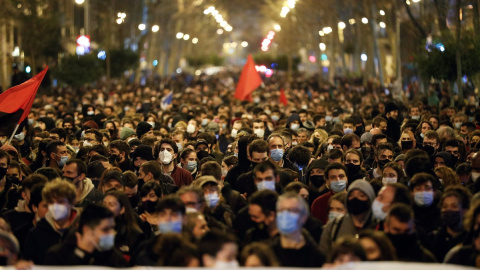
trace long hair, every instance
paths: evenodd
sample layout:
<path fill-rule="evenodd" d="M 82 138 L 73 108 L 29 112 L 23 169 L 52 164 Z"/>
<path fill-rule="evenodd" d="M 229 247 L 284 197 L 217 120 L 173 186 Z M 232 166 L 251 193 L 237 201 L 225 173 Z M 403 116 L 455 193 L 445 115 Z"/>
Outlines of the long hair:
<path fill-rule="evenodd" d="M 135 217 L 134 212 L 130 204 L 130 202 L 127 195 L 122 191 L 116 190 L 110 190 L 104 195 L 107 196 L 112 196 L 116 198 L 119 203 L 121 208 L 123 207 L 124 209 L 124 213 L 118 217 L 124 220 L 126 225 L 128 235 L 135 232 L 142 232 L 142 231 L 139 226 Z"/>

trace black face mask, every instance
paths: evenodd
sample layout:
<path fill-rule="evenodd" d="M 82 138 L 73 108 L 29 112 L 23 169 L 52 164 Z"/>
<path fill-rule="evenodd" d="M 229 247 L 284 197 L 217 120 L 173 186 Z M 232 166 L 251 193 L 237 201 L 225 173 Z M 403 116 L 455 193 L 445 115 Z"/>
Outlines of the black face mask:
<path fill-rule="evenodd" d="M 7 176 L 6 180 L 8 184 L 9 183 L 15 185 L 20 185 L 20 181 L 19 178 L 15 177 Z"/>
<path fill-rule="evenodd" d="M 457 163 L 459 159 L 458 157 L 454 155 L 450 155 L 452 160 L 452 164 L 454 167 Z"/>
<path fill-rule="evenodd" d="M 156 204 L 157 206 L 157 201 L 153 201 L 147 200 L 143 202 L 143 206 L 146 212 L 150 213 L 154 213 L 155 212 Z"/>
<path fill-rule="evenodd" d="M 411 140 L 407 141 L 401 141 L 401 146 L 403 150 L 405 150 L 412 149 L 413 147 L 413 141 L 409 141 Z"/>
<path fill-rule="evenodd" d="M 370 146 L 363 146 L 362 145 L 361 150 L 363 157 L 365 157 L 369 156 L 372 151 L 372 147 Z"/>
<path fill-rule="evenodd" d="M 365 131 L 365 129 L 363 125 L 359 126 L 357 126 L 356 129 L 356 131 L 354 132 L 357 136 L 361 137 Z"/>
<path fill-rule="evenodd" d="M 120 162 L 121 159 L 119 155 L 112 154 L 114 155 L 110 155 L 109 158 L 109 163 L 111 163 L 112 164 L 116 162 Z"/>
<path fill-rule="evenodd" d="M 65 130 L 67 133 L 68 134 L 73 134 L 73 128 L 65 128 Z"/>
<path fill-rule="evenodd" d="M 417 245 L 417 238 L 415 234 L 393 234 L 387 233 L 387 235 L 391 241 L 397 252 L 397 254 L 402 253 L 406 253 L 408 252 L 410 247 L 414 245 Z"/>
<path fill-rule="evenodd" d="M 310 180 L 314 187 L 315 186 L 317 188 L 321 187 L 325 182 L 324 177 L 323 175 L 312 175 L 314 176 L 310 176 Z"/>
<path fill-rule="evenodd" d="M 358 215 L 359 214 L 364 213 L 369 210 L 371 206 L 369 201 L 368 200 L 366 201 L 360 200 L 357 198 L 352 198 L 354 199 L 349 199 L 347 202 L 347 206 L 348 212 L 354 215 Z"/>
<path fill-rule="evenodd" d="M 383 170 L 383 169 L 388 162 L 389 164 L 390 160 L 388 159 L 384 159 L 386 160 L 379 160 L 377 163 L 378 167 Z"/>
<path fill-rule="evenodd" d="M 1 167 L 0 168 L 0 179 L 4 179 L 2 178 L 6 175 L 7 171 L 7 168 Z"/>
<path fill-rule="evenodd" d="M 431 157 L 435 154 L 435 148 L 433 146 L 427 145 L 425 145 L 420 148 L 423 150 Z"/>
<path fill-rule="evenodd" d="M 460 211 L 454 211 L 448 210 L 450 211 L 442 211 L 441 214 L 441 218 L 444 224 L 449 227 L 451 228 L 455 228 L 458 227 L 462 220 Z"/>
<path fill-rule="evenodd" d="M 7 266 L 8 260 L 8 258 L 4 256 L 0 256 L 0 266 Z"/>
<path fill-rule="evenodd" d="M 356 176 L 359 172 L 361 168 L 360 169 L 360 165 L 356 165 L 352 163 L 349 163 L 345 165 L 347 168 L 347 173 L 349 180 L 357 180 L 355 179 L 350 179 L 351 177 Z"/>

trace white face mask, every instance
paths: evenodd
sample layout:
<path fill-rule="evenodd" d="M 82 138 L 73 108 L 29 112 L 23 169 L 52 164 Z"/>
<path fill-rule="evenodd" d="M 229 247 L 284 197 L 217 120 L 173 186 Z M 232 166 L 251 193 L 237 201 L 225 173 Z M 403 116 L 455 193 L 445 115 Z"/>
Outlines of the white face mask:
<path fill-rule="evenodd" d="M 385 185 L 389 183 L 395 183 L 397 182 L 397 178 L 393 177 L 383 177 L 382 179 L 382 183 Z"/>
<path fill-rule="evenodd" d="M 62 204 L 60 204 L 54 203 L 56 204 L 52 204 L 48 205 L 48 210 L 49 212 L 52 216 L 54 220 L 61 220 L 65 219 L 68 215 L 69 214 L 69 210 L 68 207 Z"/>
<path fill-rule="evenodd" d="M 471 172 L 471 177 L 473 182 L 475 182 L 479 179 L 480 175 L 480 173 L 476 172 Z"/>
<path fill-rule="evenodd" d="M 225 177 L 226 177 L 227 173 L 228 175 L 228 170 L 224 169 L 222 169 L 222 176 Z"/>
<path fill-rule="evenodd" d="M 232 129 L 231 134 L 232 138 L 234 138 L 235 139 L 237 135 L 237 131 L 238 132 L 236 129 Z"/>
<path fill-rule="evenodd" d="M 298 124 L 291 124 L 290 127 L 293 131 L 297 131 L 300 127 L 300 125 Z"/>
<path fill-rule="evenodd" d="M 152 126 L 152 128 L 155 128 L 155 122 L 146 122 Z"/>
<path fill-rule="evenodd" d="M 257 129 L 255 131 L 254 129 L 254 133 L 257 134 L 255 135 L 261 139 L 263 139 L 265 132 L 263 129 Z"/>
<path fill-rule="evenodd" d="M 187 129 L 186 128 L 187 133 L 191 134 L 195 133 L 196 128 L 195 127 L 193 124 L 188 124 Z"/>
<path fill-rule="evenodd" d="M 167 165 L 171 163 L 173 158 L 172 154 L 166 150 L 165 150 L 161 152 L 160 153 L 159 157 L 161 161 L 164 165 Z"/>
<path fill-rule="evenodd" d="M 84 147 L 90 147 L 94 145 L 88 141 L 84 141 L 83 144 Z"/>

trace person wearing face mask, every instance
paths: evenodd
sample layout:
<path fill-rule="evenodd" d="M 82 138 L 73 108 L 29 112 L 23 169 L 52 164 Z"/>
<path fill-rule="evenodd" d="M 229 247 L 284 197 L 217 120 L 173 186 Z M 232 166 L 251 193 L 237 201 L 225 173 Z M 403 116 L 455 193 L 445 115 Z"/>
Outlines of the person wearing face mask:
<path fill-rule="evenodd" d="M 49 143 L 46 149 L 46 153 L 49 159 L 48 163 L 48 167 L 52 167 L 51 168 L 60 170 L 65 164 L 69 159 L 69 157 L 66 145 L 62 142 L 58 141 L 51 141 L 53 142 Z"/>
<path fill-rule="evenodd" d="M 239 264 L 236 258 L 238 253 L 238 246 L 235 238 L 230 234 L 217 230 L 211 230 L 204 235 L 200 240 L 198 244 L 198 249 L 202 265 L 209 268 L 227 269 L 231 269 L 238 268 Z"/>
<path fill-rule="evenodd" d="M 400 137 L 401 132 L 400 128 L 400 124 L 398 120 L 397 120 L 399 113 L 399 109 L 398 107 L 395 103 L 391 102 L 385 105 L 385 115 L 383 116 L 387 121 L 387 127 L 385 133 L 386 135 L 395 141 L 398 141 Z"/>
<path fill-rule="evenodd" d="M 295 132 L 301 127 L 302 127 L 301 122 L 300 116 L 296 113 L 292 113 L 288 119 L 287 118 L 286 126 Z"/>
<path fill-rule="evenodd" d="M 172 132 L 171 139 L 176 143 L 178 150 L 179 151 L 183 151 L 183 149 L 186 142 L 187 144 L 187 136 L 184 130 L 176 130 Z"/>
<path fill-rule="evenodd" d="M 95 205 L 89 205 L 84 210 L 79 217 L 78 230 L 73 234 L 63 243 L 57 244 L 48 251 L 45 258 L 45 264 L 50 265 L 90 265 L 116 267 L 126 267 L 127 263 L 123 257 L 121 252 L 114 246 L 115 242 L 115 225 L 114 214 L 108 209 L 104 207 Z"/>
<path fill-rule="evenodd" d="M 325 262 L 325 254 L 319 250 L 317 243 L 313 240 L 311 236 L 303 227 L 309 215 L 309 211 L 307 203 L 300 195 L 290 192 L 282 195 L 278 198 L 275 221 L 279 234 L 272 239 L 270 246 L 283 267 L 321 267 Z"/>
<path fill-rule="evenodd" d="M 225 224 L 229 228 L 233 227 L 234 214 L 229 205 L 226 204 L 226 198 L 224 198 L 220 188 L 219 183 L 213 176 L 209 175 L 203 175 L 203 173 L 201 177 L 197 178 L 194 184 L 198 187 L 202 189 L 206 203 L 206 207 L 203 212 L 206 216 L 208 215 L 214 218 L 219 222 Z M 201 166 L 203 172 L 204 166 L 209 164 L 205 164 Z"/>
<path fill-rule="evenodd" d="M 376 147 L 375 156 L 375 160 L 376 166 L 369 171 L 367 175 L 368 179 L 372 179 L 377 178 L 383 176 L 383 169 L 387 163 L 388 163 L 394 160 L 394 149 L 392 145 L 391 144 L 385 143 L 386 144 L 381 144 Z"/>
<path fill-rule="evenodd" d="M 425 236 L 436 229 L 441 226 L 440 213 L 438 206 L 437 190 L 438 188 L 436 179 L 432 175 L 425 173 L 416 173 L 409 183 L 409 188 L 414 199 L 414 203 L 412 207 L 415 215 L 415 227 L 420 237 L 421 236 Z M 421 238 L 422 242 L 424 242 L 425 238 Z"/>
<path fill-rule="evenodd" d="M 36 264 L 43 264 L 47 250 L 59 242 L 71 226 L 74 220 L 77 215 L 77 211 L 74 207 L 77 192 L 74 185 L 64 180 L 56 179 L 46 184 L 42 192 L 43 197 L 48 205 L 48 211 L 44 218 L 39 221 L 36 226 L 27 234 L 25 243 L 30 243 L 24 247 L 24 255 L 25 259 L 33 261 Z"/>
<path fill-rule="evenodd" d="M 437 262 L 434 255 L 423 246 L 419 241 L 414 229 L 414 213 L 409 205 L 402 203 L 396 203 L 389 209 L 384 226 L 384 231 L 387 235 L 395 248 L 397 257 L 399 261 L 408 262 L 417 262 L 432 263 Z"/>
<path fill-rule="evenodd" d="M 283 137 L 279 134 L 275 133 L 275 134 L 270 135 L 267 139 L 270 151 L 270 156 L 269 160 L 277 166 L 281 168 L 286 168 L 294 170 L 298 169 L 290 160 L 286 158 L 285 151 L 285 145 Z"/>
<path fill-rule="evenodd" d="M 309 197 L 309 204 L 311 205 L 315 199 L 328 192 L 329 191 L 326 185 L 324 177 L 325 168 L 329 165 L 328 161 L 322 159 L 318 159 L 313 161 L 308 165 L 307 170 L 307 181 L 309 189 L 310 196 Z"/>
<path fill-rule="evenodd" d="M 265 122 L 259 119 L 257 119 L 253 121 L 253 129 L 254 133 L 259 139 L 263 139 L 269 136 L 266 134 L 266 131 Z"/>
<path fill-rule="evenodd" d="M 114 164 L 118 163 L 118 167 L 124 172 L 130 170 L 135 171 L 134 166 L 135 166 L 133 162 L 131 162 L 130 157 L 130 147 L 128 143 L 122 140 L 115 140 L 109 143 L 109 163 Z M 145 157 L 148 155 L 141 155 Z M 134 162 L 135 160 L 137 158 L 134 158 Z M 133 153 L 135 152 L 134 150 Z"/>
<path fill-rule="evenodd" d="M 347 169 L 344 164 L 338 163 L 332 163 L 325 168 L 324 178 L 326 182 L 326 186 L 330 191 L 314 200 L 311 206 L 311 212 L 314 217 L 320 220 L 322 224 L 326 224 L 328 217 L 328 204 L 330 197 L 336 194 L 346 190 L 348 181 L 347 174 L 348 173 Z"/>
<path fill-rule="evenodd" d="M 254 241 L 257 242 L 261 241 L 265 242 L 278 234 L 279 232 L 277 228 L 275 220 L 276 212 L 276 206 L 278 198 L 278 194 L 274 191 L 268 190 L 262 190 L 254 193 L 249 199 L 248 208 L 248 212 L 250 219 L 254 224 L 246 233 L 245 237 L 241 238 L 244 246 Z"/>
<path fill-rule="evenodd" d="M 404 204 L 411 205 L 412 201 L 411 194 L 407 187 L 403 184 L 397 183 L 393 183 L 391 184 L 387 184 L 381 188 L 371 206 L 373 217 L 379 224 L 379 227 L 382 228 L 383 223 L 392 204 L 399 202 Z"/>
<path fill-rule="evenodd" d="M 346 205 L 347 213 L 343 216 L 329 221 L 323 231 L 320 242 L 320 249 L 324 252 L 328 252 L 335 241 L 344 236 L 355 236 L 359 231 L 371 228 L 375 228 L 376 224 L 372 216 L 371 205 L 375 197 L 375 194 L 371 184 L 364 180 L 357 180 L 350 185 L 347 192 Z"/>
<path fill-rule="evenodd" d="M 348 149 L 344 154 L 342 158 L 344 164 L 347 168 L 348 173 L 347 177 L 350 184 L 351 183 L 358 179 L 362 179 L 365 177 L 366 171 L 362 168 L 363 164 L 363 157 L 360 151 L 356 149 Z"/>
<path fill-rule="evenodd" d="M 177 158 L 178 150 L 176 143 L 169 139 L 163 139 L 154 147 L 154 157 L 161 165 L 162 173 L 168 175 L 174 180 L 174 184 L 179 188 L 185 185 L 189 185 L 193 182 L 193 178 L 191 173 L 184 169 L 177 166 L 174 161 Z"/>
<path fill-rule="evenodd" d="M 476 191 L 480 190 L 480 179 L 480 154 L 476 153 L 475 153 L 472 158 L 471 165 L 471 171 L 469 179 L 467 183 L 466 182 L 466 186 L 472 193 L 476 193 Z"/>
<path fill-rule="evenodd" d="M 421 115 L 420 106 L 419 108 L 418 104 L 414 104 L 410 106 L 409 111 L 409 115 L 410 119 L 417 121 L 420 121 Z"/>
<path fill-rule="evenodd" d="M 467 234 L 463 227 L 463 219 L 470 206 L 471 193 L 466 188 L 459 186 L 452 186 L 447 188 L 441 198 L 439 203 L 441 210 L 441 218 L 443 225 L 439 228 L 428 235 L 425 246 L 434 254 L 438 261 L 443 261 L 445 256 L 450 249 L 464 242 Z"/>
<path fill-rule="evenodd" d="M 195 178 L 197 174 L 197 152 L 194 150 L 188 148 L 182 151 L 181 150 L 180 159 L 180 163 L 177 165 L 188 171 L 191 173 L 193 178 Z"/>
<path fill-rule="evenodd" d="M 416 141 L 414 135 L 411 131 L 406 130 L 401 134 L 400 139 L 398 143 L 402 150 L 402 153 L 405 154 L 408 150 L 415 149 L 416 145 Z"/>
<path fill-rule="evenodd" d="M 224 180 L 228 173 L 232 168 L 238 164 L 238 158 L 232 155 L 230 156 L 228 156 L 223 159 L 221 164 L 222 172 L 222 180 Z"/>
<path fill-rule="evenodd" d="M 196 138 L 199 132 L 199 126 L 196 120 L 195 119 L 191 119 L 190 121 L 189 119 L 186 130 L 188 136 L 188 140 L 196 140 Z"/>
<path fill-rule="evenodd" d="M 86 176 L 87 172 L 87 165 L 81 160 L 77 159 L 73 159 L 68 161 L 62 169 L 62 174 L 64 178 L 75 186 L 77 194 L 76 201 L 76 207 L 84 207 L 89 204 L 101 202 L 103 198 L 103 194 L 100 190 L 96 189 L 92 181 Z"/>

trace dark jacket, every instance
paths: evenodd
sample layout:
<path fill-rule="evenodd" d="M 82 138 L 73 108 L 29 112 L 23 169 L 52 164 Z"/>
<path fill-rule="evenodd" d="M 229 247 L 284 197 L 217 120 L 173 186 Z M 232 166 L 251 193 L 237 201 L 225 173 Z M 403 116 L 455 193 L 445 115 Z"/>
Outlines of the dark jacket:
<path fill-rule="evenodd" d="M 468 266 L 477 266 L 477 257 L 479 254 L 474 245 L 468 245 L 462 247 L 451 256 L 446 262 L 448 264 L 454 264 Z"/>
<path fill-rule="evenodd" d="M 278 235 L 272 240 L 272 244 L 270 245 L 272 249 L 280 263 L 284 267 L 321 267 L 325 262 L 325 255 L 319 250 L 318 246 L 308 233 L 304 232 L 303 234 L 306 242 L 304 246 L 299 249 L 292 249 L 282 248 L 280 240 L 280 236 Z"/>
<path fill-rule="evenodd" d="M 231 186 L 235 188 L 237 179 L 240 175 L 249 171 L 251 163 L 248 158 L 247 156 L 248 136 L 242 136 L 238 141 L 238 164 L 233 167 L 227 174 L 224 181 L 230 183 Z"/>
<path fill-rule="evenodd" d="M 444 225 L 437 230 L 432 232 L 428 235 L 428 239 L 425 247 L 431 251 L 439 262 L 443 262 L 445 256 L 451 248 L 463 242 L 466 236 L 466 232 L 462 231 L 461 233 L 454 237 L 447 233 L 447 229 Z"/>
<path fill-rule="evenodd" d="M 62 243 L 54 245 L 47 253 L 44 261 L 45 265 L 93 265 L 97 266 L 120 267 L 126 267 L 127 264 L 120 251 L 115 247 L 111 250 L 102 252 L 96 251 L 89 253 L 77 247 L 76 239 L 68 240 Z M 70 236 L 74 238 L 75 234 Z"/>

